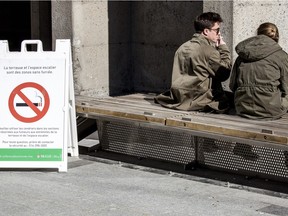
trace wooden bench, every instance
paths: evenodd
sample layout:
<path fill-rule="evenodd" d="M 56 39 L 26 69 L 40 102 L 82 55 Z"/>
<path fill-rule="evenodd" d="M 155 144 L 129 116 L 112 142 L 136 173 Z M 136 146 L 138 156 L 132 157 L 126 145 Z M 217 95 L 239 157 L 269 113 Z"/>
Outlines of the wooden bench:
<path fill-rule="evenodd" d="M 76 113 L 80 116 L 97 120 L 100 144 L 102 149 L 106 150 L 140 157 L 151 158 L 184 164 L 186 169 L 196 164 L 212 168 L 248 175 L 256 175 L 261 177 L 283 181 L 288 181 L 288 114 L 279 120 L 269 121 L 260 121 L 250 120 L 234 115 L 205 113 L 199 112 L 188 112 L 168 109 L 154 103 L 154 98 L 155 94 L 132 94 L 123 96 L 98 98 L 82 96 L 76 96 Z"/>

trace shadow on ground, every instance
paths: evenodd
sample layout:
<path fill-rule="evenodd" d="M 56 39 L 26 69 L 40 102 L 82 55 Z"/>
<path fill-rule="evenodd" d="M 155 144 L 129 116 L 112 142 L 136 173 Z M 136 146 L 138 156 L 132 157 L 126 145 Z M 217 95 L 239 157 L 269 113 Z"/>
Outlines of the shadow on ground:
<path fill-rule="evenodd" d="M 89 161 L 93 161 L 111 164 L 117 164 L 123 167 L 161 174 L 165 175 L 169 175 L 172 177 L 184 178 L 185 179 L 227 187 L 237 189 L 255 192 L 278 197 L 288 198 L 288 183 L 265 179 L 260 178 L 256 176 L 252 177 L 243 175 L 239 175 L 223 171 L 220 171 L 203 167 L 197 167 L 194 169 L 184 169 L 183 164 L 177 164 L 169 162 L 156 160 L 155 159 L 141 158 L 101 150 L 99 151 L 92 150 L 85 147 L 80 146 L 79 149 L 80 154 L 80 158 Z"/>

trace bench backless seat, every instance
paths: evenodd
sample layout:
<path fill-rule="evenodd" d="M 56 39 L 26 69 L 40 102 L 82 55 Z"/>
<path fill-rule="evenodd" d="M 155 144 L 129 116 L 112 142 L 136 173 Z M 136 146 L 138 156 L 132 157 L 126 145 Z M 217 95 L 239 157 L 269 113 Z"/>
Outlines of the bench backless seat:
<path fill-rule="evenodd" d="M 288 114 L 280 119 L 272 121 L 259 121 L 246 119 L 235 115 L 206 113 L 192 111 L 190 112 L 168 109 L 154 103 L 154 98 L 155 94 L 132 94 L 115 97 L 98 97 L 76 96 L 76 109 L 77 115 L 98 120 L 97 121 L 100 145 L 102 149 L 115 152 L 141 157 L 152 158 L 184 164 L 186 168 L 196 164 L 219 169 L 231 171 L 247 175 L 255 175 L 266 178 L 288 181 Z"/>

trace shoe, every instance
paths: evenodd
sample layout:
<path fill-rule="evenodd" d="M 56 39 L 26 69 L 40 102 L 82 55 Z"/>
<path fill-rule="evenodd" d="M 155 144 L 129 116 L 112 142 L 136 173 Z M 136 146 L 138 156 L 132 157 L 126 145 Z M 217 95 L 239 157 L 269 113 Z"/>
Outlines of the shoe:
<path fill-rule="evenodd" d="M 248 160 L 255 161 L 259 158 L 259 155 L 253 152 L 252 150 L 252 146 L 245 144 L 236 143 L 235 148 L 234 146 L 233 152 L 235 155 L 243 157 L 243 158 Z"/>

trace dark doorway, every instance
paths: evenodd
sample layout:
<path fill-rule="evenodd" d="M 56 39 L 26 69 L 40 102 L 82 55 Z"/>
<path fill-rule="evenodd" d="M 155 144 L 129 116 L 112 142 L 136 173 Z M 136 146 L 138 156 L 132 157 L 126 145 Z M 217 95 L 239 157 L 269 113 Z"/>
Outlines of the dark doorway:
<path fill-rule="evenodd" d="M 21 43 L 23 40 L 36 39 L 40 39 L 43 43 L 43 50 L 51 50 L 52 45 L 51 36 L 51 1 L 0 1 L 0 19 L 2 23 L 0 30 L 0 40 L 8 40 L 9 46 L 9 51 L 20 51 Z"/>

